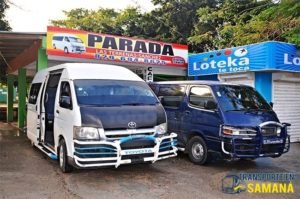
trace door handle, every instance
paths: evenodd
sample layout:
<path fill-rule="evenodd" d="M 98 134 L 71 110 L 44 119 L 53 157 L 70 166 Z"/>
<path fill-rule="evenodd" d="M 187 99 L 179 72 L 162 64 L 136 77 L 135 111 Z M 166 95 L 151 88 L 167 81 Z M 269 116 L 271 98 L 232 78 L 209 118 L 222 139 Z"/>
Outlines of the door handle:
<path fill-rule="evenodd" d="M 185 111 L 185 114 L 188 115 L 190 114 L 190 111 Z"/>
<path fill-rule="evenodd" d="M 56 110 L 56 113 L 59 114 L 60 113 L 59 110 Z"/>

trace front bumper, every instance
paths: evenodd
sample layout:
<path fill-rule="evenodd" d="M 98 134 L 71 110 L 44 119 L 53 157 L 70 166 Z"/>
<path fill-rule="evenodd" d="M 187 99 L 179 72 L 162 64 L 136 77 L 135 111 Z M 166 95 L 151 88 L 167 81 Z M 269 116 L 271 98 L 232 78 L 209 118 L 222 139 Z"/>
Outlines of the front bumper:
<path fill-rule="evenodd" d="M 171 133 L 170 135 L 161 137 L 147 136 L 132 136 L 128 137 L 124 140 L 108 141 L 96 141 L 90 142 L 74 140 L 73 149 L 73 159 L 77 167 L 81 168 L 115 166 L 116 168 L 123 164 L 127 164 L 147 162 L 151 162 L 153 163 L 159 160 L 177 156 L 177 134 Z M 131 141 L 132 143 L 136 142 L 140 146 L 136 148 L 134 145 L 130 145 Z M 141 146 L 141 142 L 146 143 L 145 146 Z"/>
<path fill-rule="evenodd" d="M 262 141 L 264 139 L 256 138 L 241 137 L 229 138 L 225 138 L 221 141 L 221 145 L 223 153 L 227 155 L 229 155 L 233 158 L 247 158 L 270 157 L 274 157 L 279 156 L 284 153 L 288 152 L 290 147 L 290 137 L 288 136 L 285 140 L 281 139 L 273 138 L 275 139 L 269 139 L 271 143 L 267 144 L 263 144 Z"/>
<path fill-rule="evenodd" d="M 270 157 L 278 157 L 284 153 L 288 152 L 290 148 L 290 137 L 284 129 L 280 136 L 263 136 L 259 128 L 256 128 L 258 132 L 256 136 L 242 136 L 238 135 L 232 136 L 225 135 L 220 132 L 222 152 L 226 155 L 232 158 L 249 158 Z"/>
<path fill-rule="evenodd" d="M 86 49 L 82 47 L 72 47 L 72 52 L 75 53 L 85 53 L 86 51 Z"/>

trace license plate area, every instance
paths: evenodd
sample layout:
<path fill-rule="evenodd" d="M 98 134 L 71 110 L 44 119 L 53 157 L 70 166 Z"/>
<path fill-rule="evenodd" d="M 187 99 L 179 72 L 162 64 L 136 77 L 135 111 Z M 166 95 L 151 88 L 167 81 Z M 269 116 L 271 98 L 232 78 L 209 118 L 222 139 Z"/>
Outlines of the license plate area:
<path fill-rule="evenodd" d="M 145 154 L 152 153 L 154 152 L 152 148 L 145 148 L 141 149 L 135 149 L 125 150 L 120 153 L 123 155 L 132 155 Z"/>
<path fill-rule="evenodd" d="M 263 142 L 264 145 L 275 144 L 283 144 L 284 141 L 282 140 L 284 139 L 278 138 L 274 139 L 264 139 Z"/>

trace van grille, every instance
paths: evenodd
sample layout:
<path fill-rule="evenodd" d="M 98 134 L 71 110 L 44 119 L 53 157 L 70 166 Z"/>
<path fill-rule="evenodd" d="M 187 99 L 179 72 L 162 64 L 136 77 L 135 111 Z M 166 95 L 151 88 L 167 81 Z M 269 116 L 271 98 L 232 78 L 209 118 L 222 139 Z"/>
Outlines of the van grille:
<path fill-rule="evenodd" d="M 130 136 L 153 136 L 155 133 L 155 128 L 142 128 L 140 129 L 127 129 L 109 130 L 105 130 L 104 133 L 107 140 L 117 140 Z"/>
<path fill-rule="evenodd" d="M 151 148 L 155 147 L 155 142 L 153 140 L 139 139 L 134 139 L 129 142 L 125 142 L 120 144 L 122 150 L 132 149 L 136 149 L 141 148 L 139 149 L 146 148 Z"/>
<path fill-rule="evenodd" d="M 277 136 L 277 128 L 281 128 L 280 127 L 268 126 L 264 126 L 266 127 L 262 127 L 261 130 L 263 136 Z"/>
<path fill-rule="evenodd" d="M 75 143 L 74 146 L 75 151 L 74 152 L 75 155 L 80 158 L 96 158 L 113 157 L 117 157 L 117 149 L 110 145 L 100 144 L 92 144 L 94 145 L 88 144 L 87 145 L 79 144 Z"/>

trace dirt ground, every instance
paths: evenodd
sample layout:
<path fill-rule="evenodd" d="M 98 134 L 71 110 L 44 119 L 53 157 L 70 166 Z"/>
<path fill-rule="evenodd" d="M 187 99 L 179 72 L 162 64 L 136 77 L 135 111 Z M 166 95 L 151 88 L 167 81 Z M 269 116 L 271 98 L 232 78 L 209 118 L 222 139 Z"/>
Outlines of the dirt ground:
<path fill-rule="evenodd" d="M 222 160 L 215 161 L 205 166 L 195 165 L 189 161 L 187 156 L 183 154 L 179 154 L 176 158 L 160 161 L 154 164 L 142 164 L 121 166 L 117 169 L 111 168 L 91 170 L 76 170 L 69 174 L 62 174 L 56 161 L 53 161 L 43 155 L 43 153 L 32 147 L 24 134 L 6 123 L 0 123 L 0 198 L 79 198 L 120 198 L 124 199 L 129 198 L 176 198 L 174 199 L 204 198 L 300 198 L 300 143 L 292 144 L 290 152 L 277 159 L 267 158 L 260 159 L 253 161 L 232 161 L 230 162 Z M 298 175 L 293 183 L 295 190 L 295 194 L 252 194 L 244 192 L 239 194 L 224 194 L 221 190 L 221 179 L 230 173 L 237 173 L 240 172 L 288 172 L 297 173 Z"/>

